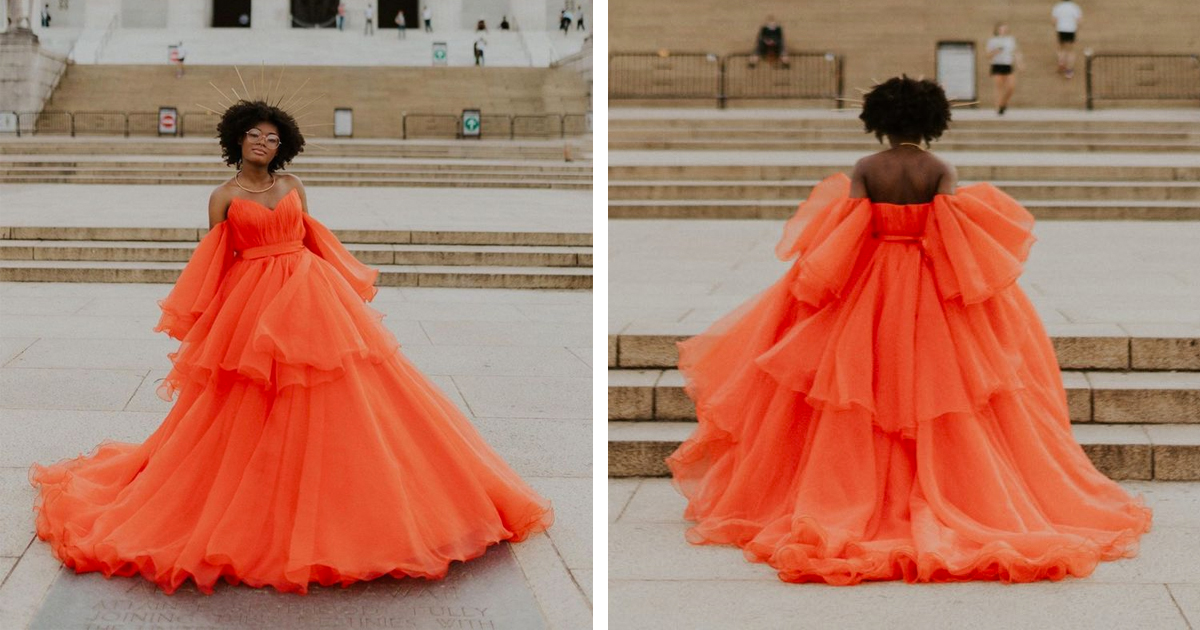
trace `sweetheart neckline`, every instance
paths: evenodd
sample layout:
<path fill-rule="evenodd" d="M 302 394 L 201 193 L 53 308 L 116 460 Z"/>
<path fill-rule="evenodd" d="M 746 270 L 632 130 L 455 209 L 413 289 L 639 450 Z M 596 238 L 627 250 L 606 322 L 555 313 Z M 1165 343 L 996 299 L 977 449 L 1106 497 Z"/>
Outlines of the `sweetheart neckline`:
<path fill-rule="evenodd" d="M 293 188 L 286 193 L 277 203 L 273 208 L 259 202 L 247 198 L 235 197 L 232 199 L 239 201 L 248 202 L 259 206 L 273 213 L 278 209 L 291 194 L 297 190 L 297 188 Z"/>

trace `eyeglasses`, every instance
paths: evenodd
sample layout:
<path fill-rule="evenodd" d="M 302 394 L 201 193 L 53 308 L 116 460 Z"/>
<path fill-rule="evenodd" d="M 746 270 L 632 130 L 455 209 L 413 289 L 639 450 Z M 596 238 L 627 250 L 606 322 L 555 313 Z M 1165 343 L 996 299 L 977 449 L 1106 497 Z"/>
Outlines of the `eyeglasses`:
<path fill-rule="evenodd" d="M 268 148 L 275 149 L 281 145 L 280 137 L 274 133 L 265 135 L 265 143 Z M 250 139 L 253 144 L 263 139 L 264 135 L 258 128 L 253 128 L 249 130 L 244 134 Z"/>

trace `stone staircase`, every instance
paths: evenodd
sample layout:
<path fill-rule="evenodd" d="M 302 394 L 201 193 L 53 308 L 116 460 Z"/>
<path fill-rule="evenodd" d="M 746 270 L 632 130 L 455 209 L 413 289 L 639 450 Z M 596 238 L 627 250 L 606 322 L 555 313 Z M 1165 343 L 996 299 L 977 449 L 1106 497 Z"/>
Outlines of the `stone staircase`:
<path fill-rule="evenodd" d="M 856 158 L 880 148 L 873 136 L 863 135 L 859 121 L 824 110 L 791 111 L 717 112 L 640 109 L 618 110 L 610 123 L 609 218 L 779 219 L 789 217 L 819 179 L 838 171 L 849 173 Z M 985 112 L 965 112 L 934 148 L 956 165 L 962 185 L 981 180 L 992 182 L 1025 204 L 1038 219 L 1200 220 L 1200 118 L 1193 113 L 1163 113 L 1140 120 L 1138 114 L 1095 117 L 1049 109 L 1012 120 L 998 120 Z"/>
<path fill-rule="evenodd" d="M 358 259 L 381 270 L 378 286 L 551 289 L 591 289 L 591 233 L 355 230 L 334 230 L 335 234 Z M 0 227 L 0 281 L 50 282 L 173 283 L 207 229 L 183 228 L 134 228 Z"/>
<path fill-rule="evenodd" d="M 1200 480 L 1200 330 L 1190 336 L 1164 334 L 1136 336 L 1051 336 L 1060 364 L 1076 437 L 1100 470 L 1117 479 Z M 609 336 L 609 475 L 615 477 L 668 475 L 663 459 L 694 429 L 695 409 L 684 391 L 683 377 L 674 367 L 678 358 L 674 343 L 700 331 L 697 326 L 686 332 L 665 326 L 659 332 L 638 329 Z"/>
<path fill-rule="evenodd" d="M 381 270 L 379 286 L 468 287 L 539 289 L 590 289 L 592 285 L 591 233 L 570 231 L 518 231 L 494 227 L 487 230 L 333 230 L 352 253 L 362 261 Z M 321 150 L 307 151 L 287 171 L 299 175 L 307 186 L 501 189 L 585 191 L 591 190 L 591 160 L 564 161 L 563 143 L 531 140 L 462 142 L 448 141 L 324 140 Z M 0 281 L 156 283 L 173 283 L 207 229 L 176 227 L 105 227 L 102 217 L 73 227 L 25 221 L 20 225 L 0 223 Z M 216 157 L 220 151 L 212 138 L 167 139 L 22 137 L 0 140 L 0 185 L 79 184 L 138 185 L 217 185 L 233 172 Z"/>

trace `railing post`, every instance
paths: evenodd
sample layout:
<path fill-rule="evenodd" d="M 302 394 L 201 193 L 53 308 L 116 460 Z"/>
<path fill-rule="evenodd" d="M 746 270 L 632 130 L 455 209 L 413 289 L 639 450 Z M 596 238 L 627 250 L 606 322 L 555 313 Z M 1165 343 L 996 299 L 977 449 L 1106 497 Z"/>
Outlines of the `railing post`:
<path fill-rule="evenodd" d="M 1093 92 L 1093 77 L 1092 73 L 1093 67 L 1093 55 L 1089 54 L 1085 54 L 1086 91 L 1086 109 L 1090 111 L 1094 109 Z"/>
<path fill-rule="evenodd" d="M 126 138 L 130 137 L 130 128 L 129 113 L 123 113 L 124 125 L 124 135 Z"/>
<path fill-rule="evenodd" d="M 70 136 L 74 138 L 76 134 L 75 125 L 75 120 L 73 112 L 67 112 L 68 117 L 70 124 Z"/>
<path fill-rule="evenodd" d="M 515 140 L 515 125 L 516 115 L 508 115 L 509 122 L 510 136 L 510 140 Z"/>
<path fill-rule="evenodd" d="M 836 97 L 838 110 L 844 108 L 844 56 L 840 55 L 836 55 L 836 71 L 837 93 Z"/>
<path fill-rule="evenodd" d="M 407 140 L 407 112 L 402 112 L 401 116 L 402 118 L 402 140 Z"/>
<path fill-rule="evenodd" d="M 728 56 L 721 56 L 718 60 L 718 87 L 717 104 L 719 109 L 726 109 L 727 91 L 726 64 Z"/>

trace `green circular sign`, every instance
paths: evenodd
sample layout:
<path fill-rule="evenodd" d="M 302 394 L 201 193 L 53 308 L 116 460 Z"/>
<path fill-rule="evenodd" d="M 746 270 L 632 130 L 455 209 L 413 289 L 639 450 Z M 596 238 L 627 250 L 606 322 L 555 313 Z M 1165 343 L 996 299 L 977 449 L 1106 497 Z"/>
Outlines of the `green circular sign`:
<path fill-rule="evenodd" d="M 479 119 L 474 117 L 469 117 L 464 120 L 464 126 L 466 130 L 470 131 L 474 131 L 478 129 L 480 124 Z"/>
<path fill-rule="evenodd" d="M 435 59 L 441 60 L 446 58 L 446 51 L 443 49 L 437 49 L 434 53 Z"/>

